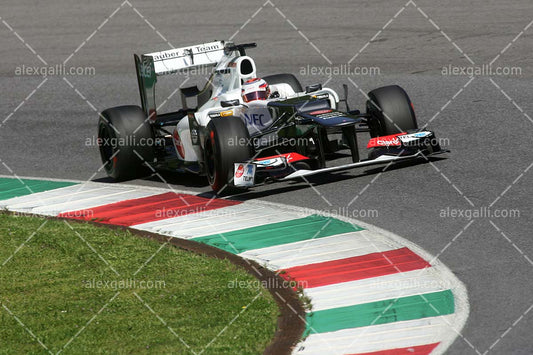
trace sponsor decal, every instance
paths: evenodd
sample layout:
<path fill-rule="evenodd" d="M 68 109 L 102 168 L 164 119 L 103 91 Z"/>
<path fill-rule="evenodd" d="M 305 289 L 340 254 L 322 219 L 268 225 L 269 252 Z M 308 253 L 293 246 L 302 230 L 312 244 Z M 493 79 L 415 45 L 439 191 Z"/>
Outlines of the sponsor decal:
<path fill-rule="evenodd" d="M 254 113 L 252 114 L 244 114 L 246 121 L 248 125 L 258 126 L 264 126 L 263 120 L 265 115 L 263 114 Z"/>
<path fill-rule="evenodd" d="M 228 110 L 220 112 L 220 116 L 222 117 L 226 117 L 234 115 L 233 114 L 233 110 Z"/>
<path fill-rule="evenodd" d="M 293 152 L 291 153 L 286 153 L 274 156 L 265 157 L 263 158 L 259 158 L 254 161 L 254 164 L 263 165 L 268 165 L 272 164 L 273 165 L 279 162 L 284 158 L 287 162 L 293 162 L 310 159 L 309 158 L 297 153 Z"/>
<path fill-rule="evenodd" d="M 177 51 L 173 52 L 162 52 L 159 54 L 157 54 L 153 55 L 153 60 L 156 61 L 160 61 L 162 60 L 176 58 L 180 56 L 179 52 Z"/>
<path fill-rule="evenodd" d="M 406 133 L 399 133 L 401 134 L 397 134 L 391 135 L 372 138 L 371 138 L 367 145 L 367 148 L 382 147 L 397 146 L 401 146 L 401 142 L 399 138 L 400 135 L 404 135 Z"/>
<path fill-rule="evenodd" d="M 172 50 L 166 51 L 150 54 L 153 58 L 154 61 L 159 61 L 171 59 L 188 56 L 215 51 L 223 49 L 223 48 L 219 42 L 211 44 L 194 46 L 194 47 L 181 48 Z"/>
<path fill-rule="evenodd" d="M 429 135 L 431 133 L 427 132 L 419 132 L 412 135 L 415 137 L 425 137 Z"/>
<path fill-rule="evenodd" d="M 409 134 L 403 135 L 399 137 L 398 137 L 401 141 L 403 143 L 412 142 L 418 140 L 418 139 L 430 136 L 433 133 L 426 131 L 422 132 L 420 132 Z"/>
<path fill-rule="evenodd" d="M 311 97 L 318 99 L 325 99 L 329 98 L 329 94 L 325 93 L 324 94 L 314 95 Z"/>
<path fill-rule="evenodd" d="M 257 161 L 254 161 L 254 164 L 264 167 L 273 167 L 283 165 L 286 160 L 286 158 L 284 157 L 277 157 L 275 158 Z"/>
<path fill-rule="evenodd" d="M 234 181 L 234 185 L 237 186 L 250 187 L 254 185 L 254 180 L 256 168 L 255 164 L 241 164 L 237 163 L 233 165 L 235 168 Z"/>
<path fill-rule="evenodd" d="M 210 45 L 196 46 L 195 48 L 198 53 L 200 53 L 217 50 L 222 49 L 222 47 L 217 43 L 215 44 Z"/>
<path fill-rule="evenodd" d="M 140 71 L 140 76 L 143 78 L 148 78 L 148 79 L 152 77 L 152 65 L 151 67 L 150 63 L 143 63 L 145 62 L 141 63 L 139 73 Z"/>
<path fill-rule="evenodd" d="M 237 178 L 241 178 L 243 176 L 244 172 L 244 167 L 241 163 L 237 168 L 235 172 L 235 177 Z"/>
<path fill-rule="evenodd" d="M 233 114 L 233 110 L 225 110 L 227 111 L 213 112 L 212 112 L 208 114 L 210 118 L 226 117 L 234 115 Z M 213 100 L 215 99 L 214 97 Z"/>
<path fill-rule="evenodd" d="M 275 159 L 266 159 L 268 160 L 258 161 L 257 160 L 256 164 L 261 165 L 269 165 L 275 162 L 277 160 Z"/>
<path fill-rule="evenodd" d="M 377 144 L 380 146 L 396 146 L 400 144 L 400 142 L 398 138 L 396 137 L 393 138 L 383 139 L 378 138 L 377 140 Z"/>

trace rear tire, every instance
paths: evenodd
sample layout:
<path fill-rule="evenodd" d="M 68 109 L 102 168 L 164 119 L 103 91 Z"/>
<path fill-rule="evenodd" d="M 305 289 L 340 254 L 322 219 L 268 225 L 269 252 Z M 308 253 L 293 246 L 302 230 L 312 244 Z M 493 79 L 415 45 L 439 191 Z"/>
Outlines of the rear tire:
<path fill-rule="evenodd" d="M 223 118 L 212 118 L 207 127 L 208 135 L 204 147 L 204 160 L 206 167 L 207 178 L 212 189 L 216 192 L 232 193 L 238 189 L 233 184 L 233 177 L 234 163 L 245 162 L 249 160 L 252 156 L 252 150 L 249 133 L 244 123 L 240 117 L 232 116 Z"/>
<path fill-rule="evenodd" d="M 368 93 L 369 99 L 366 104 L 367 113 L 371 115 L 369 121 L 370 133 L 372 137 L 390 135 L 405 132 L 411 130 L 416 130 L 418 126 L 412 103 L 404 89 L 396 85 L 392 85 L 373 90 Z"/>
<path fill-rule="evenodd" d="M 271 75 L 263 77 L 264 80 L 270 85 L 282 84 L 283 83 L 288 84 L 293 90 L 296 93 L 302 92 L 303 90 L 302 86 L 298 79 L 292 74 L 285 73 L 287 74 L 279 74 Z"/>
<path fill-rule="evenodd" d="M 106 173 L 116 181 L 121 181 L 136 178 L 145 174 L 147 171 L 143 164 L 146 160 L 150 165 L 154 159 L 154 149 L 153 145 L 155 141 L 151 125 L 146 121 L 146 116 L 140 107 L 131 105 L 109 108 L 102 112 L 99 120 L 98 127 L 99 148 L 102 162 L 104 165 Z"/>

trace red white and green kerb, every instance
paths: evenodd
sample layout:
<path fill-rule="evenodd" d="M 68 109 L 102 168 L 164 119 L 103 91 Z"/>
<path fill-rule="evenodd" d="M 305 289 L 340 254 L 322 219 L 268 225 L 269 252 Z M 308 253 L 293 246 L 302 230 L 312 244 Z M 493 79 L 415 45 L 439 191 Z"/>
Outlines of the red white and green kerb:
<path fill-rule="evenodd" d="M 310 300 L 311 308 L 306 315 L 306 328 L 301 341 L 294 350 L 294 354 L 439 354 L 446 350 L 464 326 L 468 313 L 468 303 L 465 289 L 461 282 L 443 265 L 417 246 L 398 236 L 354 220 L 324 216 L 319 213 L 304 213 L 293 207 L 259 201 L 242 202 L 226 199 L 211 199 L 184 192 L 177 192 L 156 188 L 118 184 L 61 181 L 0 177 L 0 208 L 16 212 L 97 221 L 105 224 L 118 225 L 207 244 L 256 262 L 276 272 Z"/>

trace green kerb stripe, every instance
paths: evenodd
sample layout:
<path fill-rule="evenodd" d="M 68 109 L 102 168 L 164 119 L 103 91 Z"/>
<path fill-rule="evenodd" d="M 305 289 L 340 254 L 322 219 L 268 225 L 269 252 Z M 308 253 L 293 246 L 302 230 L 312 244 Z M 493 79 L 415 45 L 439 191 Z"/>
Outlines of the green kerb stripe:
<path fill-rule="evenodd" d="M 424 318 L 450 314 L 454 313 L 454 298 L 451 290 L 447 290 L 438 292 L 380 301 L 369 303 L 324 310 L 309 313 L 307 316 L 307 325 L 304 336 L 315 333 L 331 332 L 346 329 Z"/>
<path fill-rule="evenodd" d="M 0 178 L 0 200 L 3 200 L 45 191 L 68 186 L 76 185 L 78 183 L 66 182 L 24 179 L 8 178 Z"/>
<path fill-rule="evenodd" d="M 312 215 L 304 218 L 275 223 L 218 234 L 194 238 L 192 239 L 224 250 L 231 253 L 237 254 L 250 250 L 274 246 L 312 239 L 316 239 L 334 235 L 363 230 L 363 228 L 334 218 L 316 215 Z"/>

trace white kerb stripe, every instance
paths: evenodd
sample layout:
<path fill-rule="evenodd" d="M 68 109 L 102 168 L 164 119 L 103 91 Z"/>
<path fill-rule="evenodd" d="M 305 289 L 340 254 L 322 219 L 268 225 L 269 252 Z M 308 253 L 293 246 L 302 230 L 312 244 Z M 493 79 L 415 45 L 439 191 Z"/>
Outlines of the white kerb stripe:
<path fill-rule="evenodd" d="M 75 185 L 41 192 L 22 196 L 3 201 L 0 201 L 0 205 L 5 206 L 10 209 L 15 208 L 20 210 L 25 209 L 31 210 L 33 208 L 47 205 L 57 203 L 58 200 L 63 202 L 69 199 L 76 199 L 88 191 L 94 191 L 98 190 L 103 191 L 110 189 L 110 187 L 103 185 L 97 186 L 93 185 L 79 184 L 80 185 Z"/>
<path fill-rule="evenodd" d="M 255 204 L 242 203 L 242 204 L 171 218 L 132 226 L 132 228 L 143 230 L 186 239 L 213 234 L 225 233 L 237 230 L 290 220 L 303 217 L 297 213 L 284 211 L 282 214 L 279 210 L 269 206 L 258 206 Z"/>
<path fill-rule="evenodd" d="M 431 317 L 408 321 L 397 322 L 343 330 L 332 332 L 316 334 L 312 334 L 296 346 L 293 354 L 314 354 L 318 355 L 329 354 L 365 353 L 397 348 L 401 348 L 435 343 L 441 341 L 445 333 L 450 331 L 451 326 L 448 324 L 453 324 L 454 315 L 445 315 L 447 316 Z"/>
<path fill-rule="evenodd" d="M 137 199 L 159 194 L 152 191 L 133 190 L 125 191 L 108 192 L 107 194 L 90 197 L 77 201 L 71 201 L 59 204 L 44 207 L 40 207 L 33 210 L 34 213 L 47 214 L 53 215 L 65 212 L 85 209 L 89 209 L 109 204 L 120 202 L 127 200 Z"/>
<path fill-rule="evenodd" d="M 394 243 L 366 230 L 353 232 L 281 245 L 247 251 L 238 255 L 242 257 L 253 260 L 272 269 L 283 269 L 291 267 L 335 260 L 391 250 L 399 247 Z"/>
<path fill-rule="evenodd" d="M 161 192 L 156 190 L 128 187 L 117 185 L 87 183 L 41 192 L 4 201 L 8 209 L 13 211 L 54 216 L 63 212 L 92 208 L 112 203 L 160 194 Z"/>
<path fill-rule="evenodd" d="M 390 299 L 394 299 L 428 293 L 443 291 L 450 287 L 445 280 L 439 277 L 438 273 L 432 268 L 424 268 L 426 269 L 416 270 L 373 278 L 365 279 L 306 289 L 304 291 L 305 295 L 309 297 L 311 301 L 313 311 L 342 307 L 373 302 Z"/>

